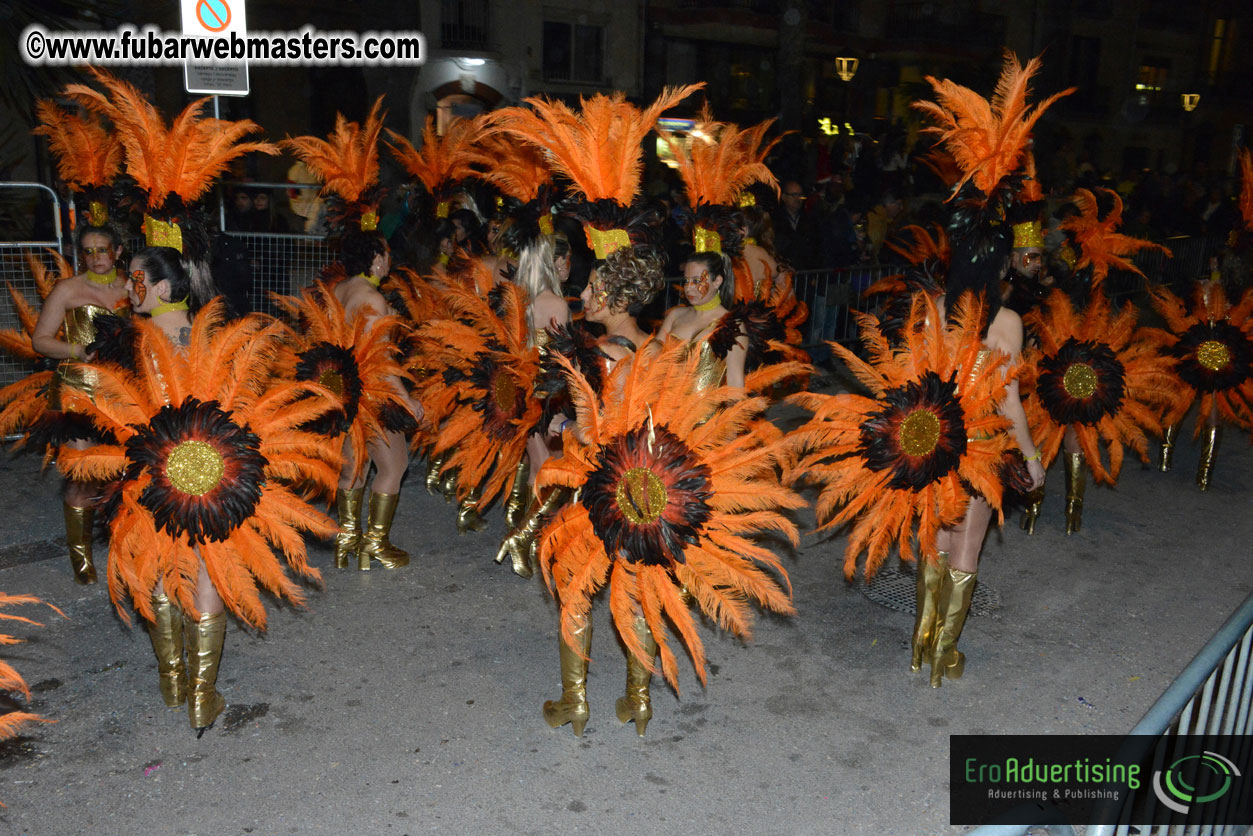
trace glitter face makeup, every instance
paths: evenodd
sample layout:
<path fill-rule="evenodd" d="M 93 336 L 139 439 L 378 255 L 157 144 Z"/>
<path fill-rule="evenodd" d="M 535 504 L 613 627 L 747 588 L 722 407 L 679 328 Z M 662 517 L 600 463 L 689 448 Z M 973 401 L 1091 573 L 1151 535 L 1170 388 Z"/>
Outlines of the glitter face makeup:
<path fill-rule="evenodd" d="M 145 280 L 146 280 L 145 271 L 141 269 L 133 270 L 130 275 L 131 288 L 131 292 L 134 297 L 134 301 L 133 306 L 137 307 L 143 304 L 146 298 L 147 290 Z"/>

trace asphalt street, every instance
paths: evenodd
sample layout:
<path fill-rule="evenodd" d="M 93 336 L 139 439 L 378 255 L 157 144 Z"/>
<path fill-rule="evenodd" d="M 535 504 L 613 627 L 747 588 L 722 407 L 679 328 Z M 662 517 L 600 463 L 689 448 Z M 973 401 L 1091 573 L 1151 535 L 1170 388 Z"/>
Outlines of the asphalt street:
<path fill-rule="evenodd" d="M 1013 521 L 987 537 L 980 577 L 992 612 L 969 619 L 960 645 L 968 657 L 964 678 L 935 691 L 907 668 L 911 615 L 876 604 L 841 576 L 843 537 L 806 536 L 800 549 L 786 554 L 798 615 L 759 618 L 752 641 L 744 644 L 705 625 L 710 681 L 703 689 L 688 665 L 677 693 L 655 681 L 653 719 L 643 740 L 613 716 L 625 664 L 602 600 L 596 613 L 589 691 L 592 716 L 582 739 L 544 724 L 539 705 L 559 694 L 555 606 L 538 577 L 524 581 L 491 560 L 504 530 L 499 512 L 485 531 L 458 537 L 452 506 L 424 492 L 417 462 L 402 496 L 392 539 L 412 553 L 412 565 L 396 571 L 335 571 L 325 545 L 311 552 L 325 579 L 303 609 L 275 605 L 264 636 L 229 625 L 219 686 L 230 705 L 215 727 L 197 741 L 182 710 L 166 709 L 158 695 L 155 662 L 145 632 L 119 619 L 104 586 L 76 587 L 64 549 L 58 478 L 29 455 L 0 460 L 0 591 L 37 595 L 63 609 L 66 619 L 32 606 L 16 611 L 43 621 L 44 627 L 6 626 L 26 641 L 2 652 L 33 687 L 32 709 L 54 723 L 34 727 L 0 751 L 0 833 L 60 836 L 67 834 L 635 834 L 949 834 L 969 829 L 948 824 L 948 735 L 1011 733 L 1118 733 L 1129 730 L 1252 587 L 1247 548 L 1253 537 L 1253 455 L 1244 439 L 1229 433 L 1208 494 L 1194 487 L 1197 445 L 1180 442 L 1174 471 L 1164 474 L 1129 459 L 1117 489 L 1089 487 L 1082 532 L 1064 535 L 1060 464 L 1049 473 L 1049 494 L 1035 536 L 1027 537 Z"/>

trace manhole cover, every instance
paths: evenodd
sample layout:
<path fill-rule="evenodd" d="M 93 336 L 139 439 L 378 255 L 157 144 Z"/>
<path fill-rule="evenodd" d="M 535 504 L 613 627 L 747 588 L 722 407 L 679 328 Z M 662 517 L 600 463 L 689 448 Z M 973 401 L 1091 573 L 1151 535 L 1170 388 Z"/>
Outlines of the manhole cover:
<path fill-rule="evenodd" d="M 856 585 L 863 595 L 873 602 L 896 611 L 912 614 L 916 614 L 916 577 L 913 564 L 901 564 L 894 567 L 882 567 L 869 583 L 859 576 Z M 983 581 L 978 581 L 973 592 L 969 615 L 986 616 L 1000 608 L 999 595 Z"/>

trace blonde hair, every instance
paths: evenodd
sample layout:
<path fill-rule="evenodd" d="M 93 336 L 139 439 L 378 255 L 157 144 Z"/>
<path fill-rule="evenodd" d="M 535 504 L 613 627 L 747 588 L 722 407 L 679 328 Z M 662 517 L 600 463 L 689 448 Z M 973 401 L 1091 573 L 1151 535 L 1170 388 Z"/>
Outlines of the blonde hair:
<path fill-rule="evenodd" d="M 546 290 L 558 296 L 562 295 L 561 285 L 557 276 L 554 253 L 554 244 L 552 236 L 541 235 L 523 250 L 519 258 L 515 282 L 528 292 L 529 297 L 533 300 Z"/>

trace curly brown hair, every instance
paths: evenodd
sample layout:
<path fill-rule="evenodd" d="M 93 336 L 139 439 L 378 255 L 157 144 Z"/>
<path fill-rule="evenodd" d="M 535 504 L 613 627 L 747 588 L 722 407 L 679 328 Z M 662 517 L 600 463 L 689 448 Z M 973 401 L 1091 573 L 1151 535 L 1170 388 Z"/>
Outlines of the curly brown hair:
<path fill-rule="evenodd" d="M 595 267 L 600 291 L 605 294 L 606 303 L 611 310 L 623 308 L 632 316 L 637 316 L 648 305 L 664 286 L 663 259 L 659 254 L 650 250 L 642 252 L 637 248 L 626 247 L 610 252 L 605 259 L 597 262 Z"/>

